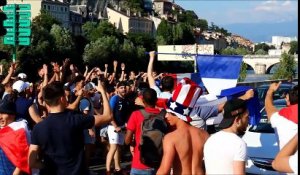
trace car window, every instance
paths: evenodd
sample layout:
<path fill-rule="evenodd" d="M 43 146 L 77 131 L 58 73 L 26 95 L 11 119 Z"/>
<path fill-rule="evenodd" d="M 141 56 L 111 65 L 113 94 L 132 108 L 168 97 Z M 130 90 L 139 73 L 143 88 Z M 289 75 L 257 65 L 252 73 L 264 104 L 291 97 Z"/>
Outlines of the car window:
<path fill-rule="evenodd" d="M 258 124 L 256 125 L 250 126 L 249 131 L 251 132 L 268 133 L 275 133 L 274 129 L 272 127 L 270 122 L 267 118 L 266 111 L 265 113 L 265 108 L 263 108 L 261 112 L 261 118 Z M 280 104 L 275 104 L 275 107 L 279 110 L 286 106 L 284 103 L 283 105 L 281 101 Z"/>

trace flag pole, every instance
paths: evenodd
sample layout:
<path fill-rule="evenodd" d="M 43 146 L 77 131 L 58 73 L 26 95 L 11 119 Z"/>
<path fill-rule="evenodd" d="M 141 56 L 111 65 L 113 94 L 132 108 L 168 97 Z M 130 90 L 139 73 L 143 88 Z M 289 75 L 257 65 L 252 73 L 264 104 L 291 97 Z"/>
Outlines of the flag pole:
<path fill-rule="evenodd" d="M 197 45 L 198 46 L 196 41 L 195 45 L 196 49 L 196 54 L 194 60 L 194 73 L 197 73 L 197 61 L 196 61 L 198 54 L 198 49 Z"/>

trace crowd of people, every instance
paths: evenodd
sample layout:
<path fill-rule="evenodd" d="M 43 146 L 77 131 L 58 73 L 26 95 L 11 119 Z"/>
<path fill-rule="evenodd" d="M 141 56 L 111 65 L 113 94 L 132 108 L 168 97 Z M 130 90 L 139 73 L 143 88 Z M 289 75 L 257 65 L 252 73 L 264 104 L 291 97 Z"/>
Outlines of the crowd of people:
<path fill-rule="evenodd" d="M 126 64 L 113 61 L 112 72 L 108 72 L 109 64 L 104 65 L 105 70 L 95 67 L 91 69 L 87 66 L 84 72 L 80 72 L 76 66 L 69 59 L 65 59 L 61 64 L 57 63 L 45 64 L 36 71 L 40 79 L 35 82 L 29 82 L 26 73 L 16 73 L 17 63 L 11 63 L 7 74 L 1 76 L 0 93 L 0 175 L 26 175 L 30 174 L 41 175 L 89 175 L 94 173 L 89 170 L 91 159 L 95 153 L 95 143 L 99 141 L 104 145 L 103 150 L 106 154 L 106 174 L 126 174 L 121 165 L 121 151 L 126 148 L 124 144 L 128 145 L 132 154 L 131 175 L 176 174 L 245 174 L 245 165 L 247 154 L 247 147 L 241 136 L 248 128 L 249 112 L 246 103 L 255 95 L 252 88 L 242 95 L 219 104 L 208 106 L 196 104 L 204 89 L 200 87 L 189 78 L 183 78 L 177 85 L 172 76 L 156 73 L 153 68 L 156 53 L 152 51 L 150 55 L 147 71 L 138 73 L 126 70 Z M 269 88 L 265 101 L 267 115 L 278 136 L 280 151 L 273 162 L 273 168 L 281 172 L 298 173 L 298 88 L 297 84 L 286 96 L 287 107 L 278 111 L 273 104 L 272 94 L 279 88 L 280 83 L 272 83 Z M 141 154 L 139 147 L 141 135 L 141 127 L 144 117 L 139 109 L 144 109 L 147 113 L 159 114 L 161 110 L 166 110 L 165 120 L 168 125 L 168 131 L 163 140 L 163 153 L 161 162 L 158 167 L 151 167 L 142 163 L 140 159 Z M 211 134 L 207 131 L 206 120 L 219 114 L 223 113 L 223 118 L 219 124 L 220 131 Z"/>

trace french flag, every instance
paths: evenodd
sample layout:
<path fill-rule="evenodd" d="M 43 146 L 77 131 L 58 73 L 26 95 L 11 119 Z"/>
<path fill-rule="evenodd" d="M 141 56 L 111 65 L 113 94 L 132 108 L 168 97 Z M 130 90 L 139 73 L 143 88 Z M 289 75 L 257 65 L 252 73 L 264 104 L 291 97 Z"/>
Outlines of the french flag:
<path fill-rule="evenodd" d="M 201 79 L 209 94 L 220 95 L 222 89 L 226 89 L 234 87 L 236 87 L 237 82 L 242 63 L 242 56 L 230 55 L 199 55 L 196 57 L 198 72 L 200 73 Z"/>
<path fill-rule="evenodd" d="M 23 172 L 30 174 L 30 170 L 28 162 L 29 144 L 28 139 L 26 138 L 30 138 L 29 135 L 27 124 L 25 120 L 20 120 L 15 122 L 14 122 L 5 127 L 1 129 L 0 130 L 0 146 L 3 151 L 10 161 Z"/>
<path fill-rule="evenodd" d="M 180 73 L 176 74 L 164 74 L 164 75 L 173 77 L 174 79 L 174 87 L 175 85 L 174 90 L 175 88 L 180 82 L 183 78 L 188 78 L 192 80 L 192 81 L 198 85 L 203 88 L 204 86 L 204 85 L 201 79 L 200 73 Z"/>

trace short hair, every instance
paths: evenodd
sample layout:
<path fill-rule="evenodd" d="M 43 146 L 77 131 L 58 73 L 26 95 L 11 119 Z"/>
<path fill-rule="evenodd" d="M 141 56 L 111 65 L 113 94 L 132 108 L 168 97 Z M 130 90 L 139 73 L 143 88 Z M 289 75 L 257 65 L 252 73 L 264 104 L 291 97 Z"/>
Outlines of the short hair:
<path fill-rule="evenodd" d="M 298 103 L 298 92 L 299 88 L 298 90 L 298 85 L 296 85 L 291 89 L 290 89 L 288 93 L 289 95 L 289 100 L 291 105 L 299 104 Z"/>
<path fill-rule="evenodd" d="M 174 87 L 174 78 L 170 76 L 166 76 L 164 78 L 163 76 L 161 83 L 163 92 L 164 91 L 172 91 Z"/>
<path fill-rule="evenodd" d="M 150 88 L 146 88 L 143 92 L 143 100 L 147 105 L 152 106 L 154 107 L 156 104 L 157 100 L 157 96 L 156 91 Z"/>
<path fill-rule="evenodd" d="M 122 87 L 120 86 L 125 86 L 126 87 L 128 85 L 126 81 L 121 81 L 117 84 L 117 88 Z"/>
<path fill-rule="evenodd" d="M 84 76 L 80 74 L 81 75 L 76 76 L 74 79 L 73 83 L 75 83 L 75 84 L 83 80 L 84 82 L 85 78 Z"/>
<path fill-rule="evenodd" d="M 43 90 L 43 98 L 46 104 L 50 106 L 57 106 L 59 104 L 59 100 L 62 96 L 66 95 L 64 93 L 63 83 L 56 81 L 52 83 L 45 86 L 45 88 Z"/>

